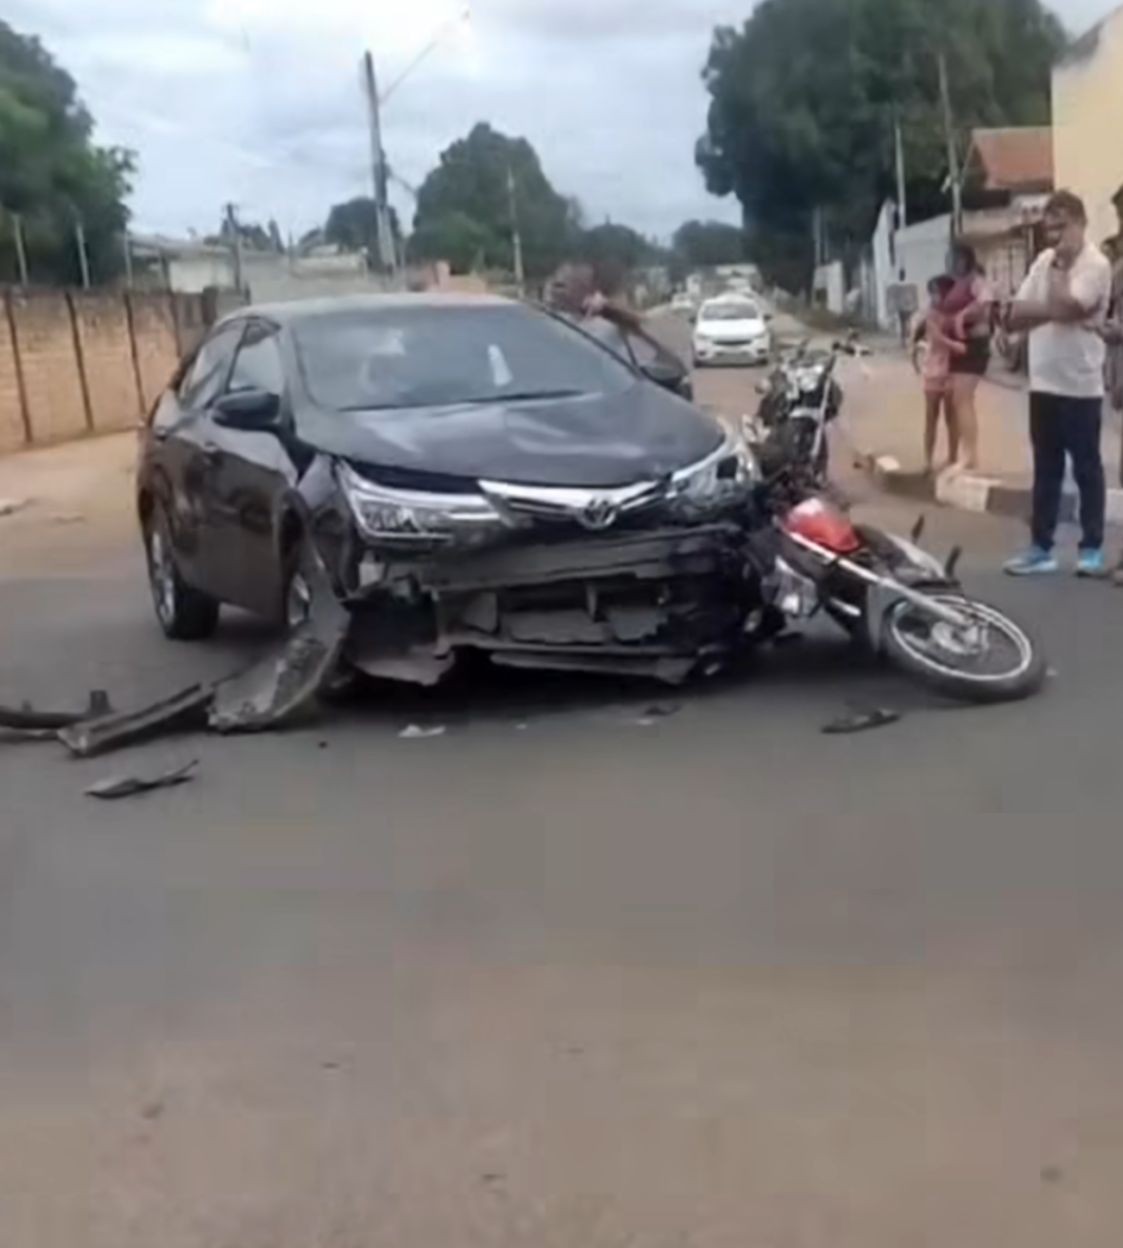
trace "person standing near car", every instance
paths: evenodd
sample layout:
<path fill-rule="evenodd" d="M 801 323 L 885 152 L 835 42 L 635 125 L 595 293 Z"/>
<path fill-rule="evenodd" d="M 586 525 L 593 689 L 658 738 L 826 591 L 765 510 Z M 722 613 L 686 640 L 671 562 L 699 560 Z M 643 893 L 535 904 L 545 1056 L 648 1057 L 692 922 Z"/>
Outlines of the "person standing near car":
<path fill-rule="evenodd" d="M 1106 500 L 1105 479 L 1100 442 L 1105 385 L 1106 346 L 1102 335 L 1111 296 L 1112 267 L 1104 253 L 1087 239 L 1087 215 L 1083 202 L 1073 193 L 1061 190 L 1052 196 L 1045 208 L 1044 229 L 1047 247 L 1035 261 L 1015 300 L 1002 311 L 1007 329 L 1029 331 L 1030 429 L 1034 459 L 1032 546 L 1006 564 L 1006 573 L 1018 576 L 1053 573 L 1059 569 L 1053 550 L 1063 486 L 1066 456 L 1070 457 L 1080 496 L 1082 535 L 1077 571 L 1080 576 L 1099 577 L 1106 571 L 1103 549 Z"/>
<path fill-rule="evenodd" d="M 1112 290 L 1108 317 L 1103 330 L 1107 353 L 1105 387 L 1108 399 L 1117 417 L 1123 415 L 1123 186 L 1121 186 L 1112 200 L 1118 219 L 1119 231 L 1105 243 L 1104 250 L 1113 266 Z M 1116 587 L 1123 588 L 1123 555 L 1112 577 Z M 1119 482 L 1123 487 L 1123 457 L 1119 469 Z"/>
<path fill-rule="evenodd" d="M 950 400 L 962 447 L 961 466 L 968 472 L 978 471 L 979 463 L 979 431 L 976 404 L 977 389 L 989 366 L 993 294 L 973 248 L 961 242 L 952 247 L 950 272 L 955 282 L 943 301 L 945 314 L 954 320 L 955 335 L 964 345 L 965 350 L 954 354 L 950 362 Z"/>

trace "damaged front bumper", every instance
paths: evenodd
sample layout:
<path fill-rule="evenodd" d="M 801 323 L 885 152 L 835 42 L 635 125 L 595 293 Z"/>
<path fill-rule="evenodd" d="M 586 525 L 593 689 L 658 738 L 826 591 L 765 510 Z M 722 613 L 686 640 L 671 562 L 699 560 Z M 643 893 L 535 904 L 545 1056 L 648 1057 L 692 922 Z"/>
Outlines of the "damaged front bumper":
<path fill-rule="evenodd" d="M 525 542 L 481 550 L 394 559 L 377 567 L 377 582 L 357 589 L 348 599 L 352 620 L 344 651 L 345 659 L 369 675 L 433 684 L 450 669 L 459 651 L 484 651 L 496 664 L 525 668 L 594 671 L 649 676 L 678 684 L 698 669 L 725 662 L 742 636 L 745 617 L 754 605 L 743 526 L 727 521 L 687 527 L 626 530 L 568 540 Z"/>

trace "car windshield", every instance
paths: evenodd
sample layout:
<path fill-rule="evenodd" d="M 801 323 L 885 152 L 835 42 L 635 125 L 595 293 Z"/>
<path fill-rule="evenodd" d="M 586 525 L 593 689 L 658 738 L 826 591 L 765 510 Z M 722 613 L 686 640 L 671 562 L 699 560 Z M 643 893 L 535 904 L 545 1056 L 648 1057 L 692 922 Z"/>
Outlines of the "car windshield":
<path fill-rule="evenodd" d="M 703 311 L 701 319 L 714 322 L 752 320 L 760 319 L 761 314 L 759 308 L 755 303 L 746 300 L 709 304 Z"/>
<path fill-rule="evenodd" d="M 324 315 L 299 322 L 293 329 L 298 357 L 309 396 L 320 406 L 339 411 L 409 408 L 622 393 L 637 381 L 633 372 L 573 329 L 545 315 L 522 307 L 438 308 L 427 306 Z"/>

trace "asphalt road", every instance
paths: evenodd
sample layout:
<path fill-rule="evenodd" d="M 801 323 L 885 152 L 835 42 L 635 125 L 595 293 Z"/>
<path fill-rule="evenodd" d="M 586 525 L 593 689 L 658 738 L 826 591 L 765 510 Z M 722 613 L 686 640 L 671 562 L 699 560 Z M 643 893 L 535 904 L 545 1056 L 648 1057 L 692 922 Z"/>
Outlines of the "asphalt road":
<path fill-rule="evenodd" d="M 4 1248 L 422 1248 L 443 1244 L 633 1248 L 1052 1248 L 1118 1244 L 1123 1166 L 1123 850 L 1117 796 L 1123 593 L 1072 581 L 1009 585 L 996 572 L 1016 527 L 938 512 L 932 544 L 966 543 L 968 581 L 1040 631 L 1057 674 L 1039 700 L 984 712 L 945 708 L 855 657 L 826 631 L 764 659 L 755 670 L 674 696 L 648 687 L 505 675 L 428 693 L 392 690 L 285 736 L 227 741 L 181 738 L 94 763 L 71 763 L 55 745 L 0 742 L 0 1236 Z M 157 638 L 123 502 L 115 521 L 49 528 L 0 546 L 0 698 L 66 704 L 98 685 L 124 704 L 224 670 L 267 641 L 257 628 L 233 619 L 212 646 L 175 647 Z M 194 785 L 107 808 L 82 795 L 95 778 L 199 758 Z M 901 724 L 864 737 L 825 738 L 819 728 L 849 705 L 902 708 Z M 753 377 L 730 371 L 701 379 L 701 398 L 736 413 Z M 913 514 L 869 497 L 866 514 L 908 528 Z M 446 727 L 439 739 L 401 740 L 411 723 Z"/>

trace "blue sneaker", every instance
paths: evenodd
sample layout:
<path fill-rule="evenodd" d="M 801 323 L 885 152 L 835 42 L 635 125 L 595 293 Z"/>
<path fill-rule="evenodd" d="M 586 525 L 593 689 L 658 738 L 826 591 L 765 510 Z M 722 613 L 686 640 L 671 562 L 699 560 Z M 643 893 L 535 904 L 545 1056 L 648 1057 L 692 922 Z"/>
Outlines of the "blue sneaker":
<path fill-rule="evenodd" d="M 1005 574 L 1013 576 L 1030 576 L 1055 574 L 1059 569 L 1057 562 L 1052 553 L 1039 547 L 1034 546 L 1027 551 L 1009 560 L 1004 566 Z"/>
<path fill-rule="evenodd" d="M 1077 577 L 1101 579 L 1107 576 L 1107 567 L 1105 557 L 1102 549 L 1083 549 L 1080 553 L 1077 568 Z"/>

